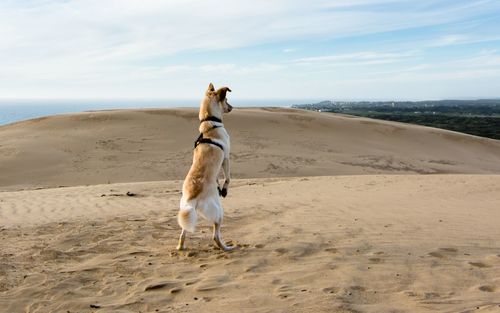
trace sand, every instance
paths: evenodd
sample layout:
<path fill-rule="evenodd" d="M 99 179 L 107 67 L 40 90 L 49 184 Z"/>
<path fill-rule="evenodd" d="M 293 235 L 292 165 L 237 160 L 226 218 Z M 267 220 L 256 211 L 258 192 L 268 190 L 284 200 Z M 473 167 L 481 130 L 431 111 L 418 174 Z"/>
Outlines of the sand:
<path fill-rule="evenodd" d="M 500 311 L 500 210 L 500 175 L 373 176 L 323 177 L 236 180 L 224 205 L 227 211 L 222 236 L 239 247 L 235 252 L 223 253 L 212 245 L 209 225 L 202 223 L 195 234 L 188 236 L 188 251 L 180 252 L 174 250 L 179 230 L 175 220 L 180 182 L 149 182 L 2 193 L 2 218 L 7 223 L 1 231 L 0 286 L 0 306 L 4 312 L 330 312 L 461 312 L 465 311 L 496 312 Z M 136 197 L 125 196 L 132 191 Z"/>
<path fill-rule="evenodd" d="M 500 141 L 426 127 L 332 114 L 289 109 L 269 109 L 236 109 L 227 116 L 224 122 L 231 136 L 232 177 L 238 178 L 296 177 L 301 176 L 379 174 L 430 174 L 435 173 L 500 174 Z M 193 109 L 161 110 L 123 110 L 61 115 L 26 121 L 0 127 L 0 190 L 9 190 L 101 184 L 123 182 L 179 180 L 184 178 L 191 161 L 193 144 L 198 135 L 197 111 Z"/>
<path fill-rule="evenodd" d="M 182 179 L 189 166 L 192 140 L 196 133 L 191 110 L 117 111 L 58 116 L 1 127 L 0 258 L 0 312 L 500 312 L 500 178 L 499 141 L 491 140 L 423 127 L 300 111 L 249 109 L 234 113 L 235 120 L 226 119 L 235 152 L 233 171 L 239 178 L 232 180 L 228 197 L 223 200 L 226 215 L 222 230 L 223 238 L 239 248 L 226 254 L 212 244 L 210 224 L 202 222 L 195 233 L 187 237 L 187 251 L 177 252 L 175 248 L 180 230 L 176 222 Z M 170 135 L 163 119 L 185 126 L 186 132 Z M 96 143 L 101 137 L 111 141 L 108 149 Z M 103 157 L 116 155 L 114 162 Z"/>

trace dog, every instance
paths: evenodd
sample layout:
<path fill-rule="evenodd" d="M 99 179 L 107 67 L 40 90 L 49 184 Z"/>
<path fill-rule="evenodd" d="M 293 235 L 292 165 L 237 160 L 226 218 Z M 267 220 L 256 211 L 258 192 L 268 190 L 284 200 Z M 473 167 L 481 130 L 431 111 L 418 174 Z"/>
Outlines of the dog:
<path fill-rule="evenodd" d="M 231 112 L 233 108 L 227 101 L 226 94 L 231 91 L 227 86 L 216 90 L 211 82 L 200 105 L 199 116 L 200 123 L 199 130 L 200 134 L 194 145 L 193 162 L 183 184 L 182 193 L 178 215 L 178 223 L 182 229 L 177 248 L 179 250 L 185 250 L 186 232 L 194 232 L 199 214 L 213 224 L 213 238 L 218 247 L 224 251 L 231 251 L 234 247 L 225 244 L 221 237 L 220 229 L 223 217 L 223 209 L 220 198 L 226 196 L 230 180 L 230 138 L 222 122 L 223 114 Z M 225 180 L 221 189 L 219 186 L 218 175 L 222 168 Z"/>

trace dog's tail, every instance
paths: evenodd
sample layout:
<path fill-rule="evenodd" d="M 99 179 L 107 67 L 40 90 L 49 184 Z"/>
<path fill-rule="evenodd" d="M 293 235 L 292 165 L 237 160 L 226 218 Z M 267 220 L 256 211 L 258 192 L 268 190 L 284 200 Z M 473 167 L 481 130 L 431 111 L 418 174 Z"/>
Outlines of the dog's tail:
<path fill-rule="evenodd" d="M 194 232 L 196 227 L 197 219 L 196 204 L 196 200 L 185 201 L 184 199 L 181 199 L 180 210 L 178 213 L 178 224 L 184 229 L 190 232 Z"/>

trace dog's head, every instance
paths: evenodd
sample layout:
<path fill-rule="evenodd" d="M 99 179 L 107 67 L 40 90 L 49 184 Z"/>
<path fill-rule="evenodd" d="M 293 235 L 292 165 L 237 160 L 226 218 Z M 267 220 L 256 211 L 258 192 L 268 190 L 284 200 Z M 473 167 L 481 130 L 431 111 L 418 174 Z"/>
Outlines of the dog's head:
<path fill-rule="evenodd" d="M 218 118 L 222 118 L 222 114 L 231 112 L 233 108 L 228 102 L 226 97 L 227 91 L 231 92 L 231 89 L 227 87 L 220 88 L 216 91 L 212 83 L 210 83 L 206 91 L 204 99 L 202 100 L 199 115 L 200 120 L 207 118 L 209 116 L 213 116 Z"/>

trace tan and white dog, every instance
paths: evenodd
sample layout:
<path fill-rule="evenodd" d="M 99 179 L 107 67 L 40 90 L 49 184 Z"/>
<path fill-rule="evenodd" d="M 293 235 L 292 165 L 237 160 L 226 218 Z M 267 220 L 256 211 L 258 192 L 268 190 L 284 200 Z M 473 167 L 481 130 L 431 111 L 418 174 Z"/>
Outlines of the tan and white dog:
<path fill-rule="evenodd" d="M 213 223 L 213 238 L 220 249 L 228 251 L 234 248 L 225 244 L 221 237 L 220 230 L 223 217 L 223 209 L 220 198 L 226 196 L 230 178 L 229 154 L 230 150 L 230 138 L 222 122 L 223 113 L 229 113 L 233 107 L 227 102 L 226 93 L 232 91 L 227 87 L 223 87 L 215 91 L 214 86 L 211 82 L 200 105 L 199 117 L 200 123 L 199 129 L 200 135 L 195 143 L 193 163 L 183 183 L 182 196 L 180 203 L 180 210 L 178 214 L 178 222 L 182 229 L 177 249 L 181 250 L 185 249 L 185 239 L 187 231 L 194 232 L 199 214 L 207 220 Z M 222 167 L 225 179 L 222 189 L 219 189 L 218 176 Z"/>

